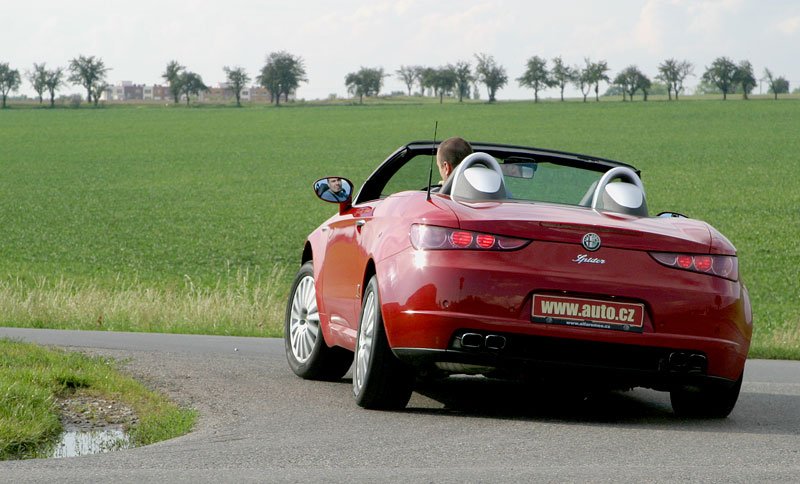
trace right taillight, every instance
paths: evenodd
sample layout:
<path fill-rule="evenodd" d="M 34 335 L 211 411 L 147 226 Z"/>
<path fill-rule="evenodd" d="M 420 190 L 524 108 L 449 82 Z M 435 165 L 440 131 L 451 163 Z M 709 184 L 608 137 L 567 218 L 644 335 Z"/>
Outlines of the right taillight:
<path fill-rule="evenodd" d="M 734 281 L 738 280 L 738 261 L 736 256 L 687 254 L 671 253 L 651 252 L 650 255 L 658 262 L 669 267 L 722 277 Z"/>

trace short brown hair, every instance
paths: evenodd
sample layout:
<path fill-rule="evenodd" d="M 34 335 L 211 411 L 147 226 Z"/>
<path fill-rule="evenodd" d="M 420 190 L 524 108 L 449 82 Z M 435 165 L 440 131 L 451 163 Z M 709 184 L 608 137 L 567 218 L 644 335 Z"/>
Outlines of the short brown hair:
<path fill-rule="evenodd" d="M 454 167 L 460 163 L 465 158 L 474 152 L 470 144 L 462 138 L 458 137 L 451 137 L 441 142 L 438 149 L 439 158 L 443 161 L 447 161 Z"/>

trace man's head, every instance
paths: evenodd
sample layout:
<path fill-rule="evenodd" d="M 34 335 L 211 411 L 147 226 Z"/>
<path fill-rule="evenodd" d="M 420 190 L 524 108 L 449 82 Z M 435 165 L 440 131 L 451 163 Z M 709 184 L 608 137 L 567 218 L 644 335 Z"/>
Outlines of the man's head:
<path fill-rule="evenodd" d="M 336 177 L 332 177 L 327 179 L 330 191 L 334 193 L 338 193 L 342 191 L 342 183 L 340 178 Z"/>
<path fill-rule="evenodd" d="M 461 161 L 473 152 L 471 145 L 465 139 L 458 137 L 452 137 L 445 140 L 439 145 L 436 158 L 439 171 L 444 182 Z"/>

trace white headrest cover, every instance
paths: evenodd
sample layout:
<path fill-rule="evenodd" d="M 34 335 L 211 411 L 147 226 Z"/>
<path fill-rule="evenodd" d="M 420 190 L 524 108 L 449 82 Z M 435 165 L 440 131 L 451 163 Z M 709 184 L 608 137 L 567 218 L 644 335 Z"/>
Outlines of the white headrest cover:
<path fill-rule="evenodd" d="M 484 166 L 476 165 L 464 170 L 464 176 L 468 183 L 477 190 L 484 193 L 496 193 L 499 189 L 503 180 L 499 174 L 492 170 Z"/>
<path fill-rule="evenodd" d="M 618 182 L 614 183 L 609 183 L 605 188 L 606 193 L 610 196 L 612 200 L 621 206 L 633 209 L 641 207 L 644 200 L 643 192 L 639 187 L 633 184 L 624 182 Z"/>

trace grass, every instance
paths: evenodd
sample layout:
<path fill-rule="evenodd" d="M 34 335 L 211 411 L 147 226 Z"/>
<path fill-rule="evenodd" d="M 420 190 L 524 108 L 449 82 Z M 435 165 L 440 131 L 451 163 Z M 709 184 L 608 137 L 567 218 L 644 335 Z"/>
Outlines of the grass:
<path fill-rule="evenodd" d="M 439 140 L 455 134 L 471 139 L 560 149 L 617 159 L 642 169 L 650 209 L 678 211 L 708 221 L 733 241 L 739 251 L 741 273 L 750 290 L 756 322 L 752 356 L 800 358 L 800 294 L 796 261 L 800 256 L 800 189 L 799 137 L 798 100 L 705 100 L 635 103 L 513 102 L 495 104 L 415 103 L 282 107 L 255 106 L 237 109 L 143 106 L 69 110 L 13 109 L 0 112 L 0 248 L 0 322 L 10 325 L 277 336 L 290 280 L 298 264 L 305 235 L 333 212 L 331 206 L 316 200 L 310 187 L 315 179 L 329 175 L 344 175 L 359 185 L 388 153 L 410 140 L 432 138 L 434 120 L 439 122 Z"/>
<path fill-rule="evenodd" d="M 30 344 L 0 338 L 0 460 L 49 456 L 62 428 L 55 403 L 56 399 L 76 393 L 108 397 L 125 402 L 141 417 L 139 423 L 129 430 L 133 445 L 143 445 L 185 434 L 192 428 L 196 417 L 196 411 L 179 408 L 161 396 L 148 390 L 131 378 L 120 374 L 112 361 L 97 357 L 91 357 L 78 353 L 47 349 Z"/>

